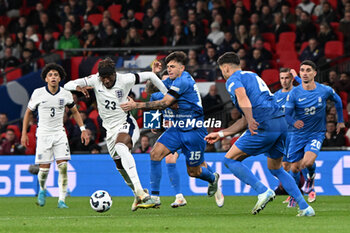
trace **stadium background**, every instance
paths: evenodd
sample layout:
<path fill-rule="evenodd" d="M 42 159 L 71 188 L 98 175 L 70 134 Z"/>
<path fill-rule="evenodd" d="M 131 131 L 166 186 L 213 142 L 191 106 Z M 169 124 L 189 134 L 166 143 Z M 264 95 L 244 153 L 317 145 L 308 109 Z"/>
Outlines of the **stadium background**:
<path fill-rule="evenodd" d="M 257 72 L 274 92 L 279 89 L 278 68 L 289 67 L 298 70 L 300 61 L 307 59 L 315 61 L 319 69 L 317 81 L 332 86 L 342 98 L 344 118 L 348 127 L 350 80 L 349 82 L 350 2 L 345 0 L 320 1 L 314 0 L 300 6 L 301 1 L 274 0 L 262 1 L 239 0 L 187 1 L 162 0 L 136 1 L 80 1 L 76 0 L 62 1 L 16 0 L 12 1 L 1 1 L 0 24 L 0 63 L 1 67 L 0 88 L 1 165 L 0 174 L 0 195 L 23 195 L 15 192 L 16 187 L 32 187 L 35 191 L 35 178 L 30 182 L 18 183 L 18 176 L 30 174 L 24 170 L 16 170 L 16 163 L 32 164 L 35 151 L 35 140 L 36 118 L 32 119 L 30 129 L 30 146 L 26 149 L 19 147 L 22 117 L 33 89 L 45 85 L 40 78 L 40 69 L 48 62 L 56 62 L 64 66 L 71 80 L 97 72 L 97 64 L 104 56 L 111 56 L 115 61 L 118 72 L 134 72 L 148 70 L 155 59 L 162 59 L 171 51 L 182 50 L 189 54 L 189 64 L 187 68 L 200 86 L 206 116 L 222 120 L 223 127 L 227 127 L 240 117 L 232 105 L 224 87 L 224 82 L 216 65 L 217 57 L 227 51 L 236 51 L 241 58 L 243 69 Z M 86 117 L 84 122 L 91 131 L 93 143 L 86 147 L 78 144 L 77 127 L 68 114 L 65 119 L 65 125 L 73 153 L 79 154 L 94 153 L 106 153 L 104 142 L 105 133 L 98 115 L 93 97 L 87 100 L 77 93 L 75 101 L 79 109 Z M 347 174 L 348 162 L 347 152 L 349 144 L 350 130 L 346 129 L 339 137 L 330 132 L 330 139 L 323 149 L 342 152 L 323 152 L 322 159 L 332 155 L 332 160 L 326 170 L 338 169 L 336 178 L 326 179 L 328 194 L 337 195 L 342 194 L 333 185 L 350 185 Z M 221 160 L 224 154 L 212 154 L 211 152 L 226 151 L 239 135 L 207 148 L 207 157 Z M 147 130 L 142 130 L 142 135 L 147 135 L 150 142 L 135 147 L 134 152 L 148 152 L 156 138 Z M 142 84 L 132 89 L 137 101 L 145 101 L 149 99 Z M 145 155 L 134 153 L 136 160 L 146 162 L 139 165 L 147 168 L 148 163 L 143 160 Z M 9 141 L 5 133 L 9 128 L 13 130 L 16 139 Z M 142 111 L 137 111 L 133 113 L 142 129 Z M 329 121 L 334 121 L 334 109 L 331 103 L 328 108 Z M 73 155 L 72 165 L 76 159 L 83 158 L 83 155 Z M 9 150 L 4 150 L 4 143 L 10 144 Z M 8 182 L 10 182 L 11 191 L 7 192 Z M 117 186 L 124 187 L 123 183 L 118 181 Z M 326 177 L 331 173 L 322 174 L 322 178 Z M 101 155 L 107 162 L 109 157 Z M 181 180 L 189 180 L 186 175 Z M 25 153 L 27 157 L 17 156 Z"/>

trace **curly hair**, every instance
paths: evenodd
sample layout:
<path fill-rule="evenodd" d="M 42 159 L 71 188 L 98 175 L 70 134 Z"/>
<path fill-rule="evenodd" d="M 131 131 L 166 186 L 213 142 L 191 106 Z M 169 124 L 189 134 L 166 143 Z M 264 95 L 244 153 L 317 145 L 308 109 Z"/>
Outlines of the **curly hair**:
<path fill-rule="evenodd" d="M 43 69 L 42 70 L 41 77 L 45 82 L 45 79 L 47 75 L 50 71 L 50 70 L 54 70 L 58 72 L 61 79 L 62 80 L 66 78 L 67 76 L 67 75 L 63 67 L 62 66 L 55 63 L 48 63 L 48 65 L 47 63 Z"/>
<path fill-rule="evenodd" d="M 98 70 L 99 76 L 103 77 L 107 77 L 112 75 L 116 73 L 115 66 L 115 62 L 109 57 L 106 58 L 99 62 L 98 66 Z"/>

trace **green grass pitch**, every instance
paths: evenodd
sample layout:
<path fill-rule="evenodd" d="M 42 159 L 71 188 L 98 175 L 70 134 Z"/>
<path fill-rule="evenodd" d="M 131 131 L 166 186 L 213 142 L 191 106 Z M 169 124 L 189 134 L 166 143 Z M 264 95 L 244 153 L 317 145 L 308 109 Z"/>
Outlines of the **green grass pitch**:
<path fill-rule="evenodd" d="M 160 209 L 141 209 L 134 212 L 130 210 L 133 197 L 113 197 L 113 206 L 107 213 L 96 213 L 89 206 L 89 197 L 70 197 L 66 199 L 70 209 L 57 209 L 57 198 L 47 198 L 47 204 L 43 207 L 35 206 L 35 197 L 0 197 L 0 232 L 12 233 L 23 232 L 47 233 L 60 232 L 92 232 L 96 233 L 107 232 L 188 232 L 194 233 L 201 232 L 260 232 L 291 232 L 308 232 L 312 233 L 327 232 L 350 232 L 350 197 L 332 196 L 318 196 L 316 202 L 312 204 L 316 212 L 316 217 L 302 218 L 296 218 L 297 208 L 286 208 L 286 204 L 281 204 L 286 196 L 279 196 L 272 202 L 268 204 L 264 210 L 254 217 L 250 212 L 256 201 L 257 197 L 229 196 L 225 197 L 225 204 L 223 208 L 217 208 L 214 199 L 203 196 L 186 197 L 188 202 L 187 206 L 175 209 L 169 207 L 174 197 L 161 197 L 162 205 Z"/>

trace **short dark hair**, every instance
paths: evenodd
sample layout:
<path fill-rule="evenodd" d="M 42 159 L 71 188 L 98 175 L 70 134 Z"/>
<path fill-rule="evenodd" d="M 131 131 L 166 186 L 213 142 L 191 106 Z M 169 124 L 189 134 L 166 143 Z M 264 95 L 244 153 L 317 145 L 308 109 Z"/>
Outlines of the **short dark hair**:
<path fill-rule="evenodd" d="M 98 70 L 99 76 L 103 77 L 107 77 L 112 75 L 116 73 L 115 66 L 115 62 L 109 57 L 108 57 L 103 60 L 99 62 L 98 66 Z"/>
<path fill-rule="evenodd" d="M 280 73 L 285 72 L 289 72 L 292 70 L 289 68 L 285 67 L 281 67 L 279 71 Z"/>
<path fill-rule="evenodd" d="M 312 67 L 312 69 L 316 71 L 317 69 L 316 65 L 313 61 L 309 60 L 303 60 L 305 61 L 301 62 L 300 67 L 303 65 L 307 65 Z"/>
<path fill-rule="evenodd" d="M 227 52 L 225 53 L 218 58 L 217 62 L 219 66 L 223 65 L 224 64 L 233 64 L 239 66 L 240 64 L 240 59 L 238 55 L 236 53 L 232 52 Z"/>
<path fill-rule="evenodd" d="M 58 72 L 61 79 L 62 80 L 66 78 L 67 76 L 67 75 L 63 67 L 62 66 L 55 63 L 49 63 L 45 65 L 43 69 L 41 74 L 41 78 L 45 81 L 45 79 L 47 75 L 50 71 L 50 70 L 54 70 Z"/>
<path fill-rule="evenodd" d="M 169 62 L 174 60 L 175 61 L 178 63 L 183 64 L 181 65 L 186 65 L 187 63 L 187 55 L 182 51 L 177 51 L 170 53 L 165 59 L 165 63 L 168 64 Z"/>

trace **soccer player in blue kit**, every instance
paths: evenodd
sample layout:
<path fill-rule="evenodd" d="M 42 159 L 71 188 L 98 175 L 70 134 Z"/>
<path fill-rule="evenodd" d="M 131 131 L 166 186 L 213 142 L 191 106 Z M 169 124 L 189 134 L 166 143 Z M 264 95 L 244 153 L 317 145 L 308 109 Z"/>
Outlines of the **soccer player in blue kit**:
<path fill-rule="evenodd" d="M 271 173 L 280 180 L 283 186 L 288 193 L 297 200 L 300 208 L 299 212 L 297 216 L 314 216 L 315 213 L 312 207 L 307 204 L 293 179 L 282 167 L 282 160 L 284 153 L 285 140 L 288 128 L 284 115 L 277 103 L 275 98 L 268 88 L 263 80 L 256 73 L 241 71 L 239 57 L 234 52 L 227 52 L 218 59 L 218 64 L 223 76 L 226 80 L 226 87 L 234 104 L 245 116 L 228 128 L 221 131 L 209 134 L 205 139 L 211 144 L 226 136 L 232 135 L 248 126 L 248 130 L 238 139 L 225 156 L 224 163 L 227 168 L 238 178 L 245 183 L 250 185 L 258 194 L 258 201 L 252 210 L 252 214 L 257 214 L 265 207 L 268 202 L 272 201 L 275 197 L 275 192 L 267 187 L 241 162 L 250 156 L 255 156 L 264 153 L 267 157 L 268 167 Z"/>
<path fill-rule="evenodd" d="M 180 177 L 179 173 L 177 169 L 176 163 L 179 156 L 179 152 L 174 152 L 176 153 L 171 153 L 165 157 L 166 165 L 170 182 L 173 189 L 176 195 L 175 202 L 171 203 L 171 207 L 174 208 L 185 206 L 187 202 L 183 195 L 181 191 L 180 181 Z M 171 121 L 176 114 L 176 108 L 167 108 L 162 110 L 163 122 L 163 128 L 169 128 Z M 150 101 L 155 101 L 163 99 L 164 95 L 149 81 L 146 85 L 146 93 L 151 94 Z M 168 80 L 164 83 L 169 89 L 172 82 L 168 77 L 167 70 L 164 70 L 161 75 L 161 79 Z M 152 129 L 153 133 L 155 129 Z M 155 62 L 154 66 L 157 63 Z"/>
<path fill-rule="evenodd" d="M 308 168 L 309 173 L 307 178 L 314 180 L 315 176 L 315 161 L 325 137 L 326 125 L 326 115 L 327 99 L 334 101 L 338 116 L 337 133 L 339 133 L 342 128 L 345 128 L 342 111 L 342 103 L 340 98 L 331 87 L 317 83 L 314 79 L 317 73 L 315 63 L 306 59 L 300 65 L 300 75 L 302 80 L 302 84 L 292 89 L 287 97 L 286 106 L 286 119 L 289 125 L 294 126 L 290 136 L 290 143 L 288 152 L 289 162 L 292 162 L 291 169 L 293 176 L 297 176 L 301 169 Z M 313 196 L 309 197 L 309 202 L 314 201 L 316 194 L 313 190 Z"/>
<path fill-rule="evenodd" d="M 204 153 L 206 145 L 204 138 L 207 134 L 206 128 L 201 124 L 204 120 L 204 115 L 199 90 L 194 80 L 189 73 L 185 71 L 185 65 L 187 61 L 187 57 L 185 53 L 181 51 L 177 51 L 168 55 L 165 60 L 169 77 L 173 81 L 167 94 L 161 100 L 150 102 L 135 102 L 130 99 L 127 103 L 120 105 L 124 111 L 129 111 L 133 109 L 165 109 L 172 105 L 176 102 L 178 105 L 177 114 L 174 118 L 172 127 L 168 128 L 160 137 L 151 152 L 151 194 L 154 198 L 156 202 L 160 204 L 159 195 L 161 175 L 161 160 L 169 154 L 174 153 L 179 149 L 182 149 L 182 153 L 186 156 L 187 171 L 189 176 L 198 178 L 208 182 L 208 196 L 215 196 L 216 203 L 218 207 L 222 207 L 224 203 L 224 197 L 218 184 L 219 177 L 219 173 L 213 173 L 207 164 L 204 159 Z M 188 124 L 192 122 L 196 124 Z"/>

